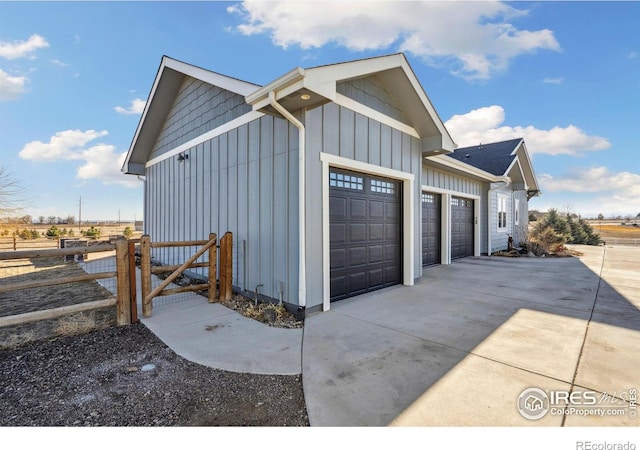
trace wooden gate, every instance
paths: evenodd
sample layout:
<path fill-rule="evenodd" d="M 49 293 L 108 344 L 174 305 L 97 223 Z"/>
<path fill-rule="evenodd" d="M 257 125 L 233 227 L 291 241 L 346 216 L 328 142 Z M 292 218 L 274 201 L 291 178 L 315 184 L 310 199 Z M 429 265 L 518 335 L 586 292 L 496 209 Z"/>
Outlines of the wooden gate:
<path fill-rule="evenodd" d="M 220 246 L 217 245 L 217 237 L 216 233 L 211 233 L 208 240 L 160 242 L 151 242 L 150 236 L 146 235 L 142 236 L 140 242 L 140 259 L 142 302 L 142 309 L 143 317 L 150 317 L 152 313 L 152 302 L 155 297 L 195 291 L 208 290 L 208 299 L 210 303 L 216 302 L 218 287 L 217 273 L 218 253 L 216 249 L 220 248 L 220 268 L 219 299 L 224 300 L 230 300 L 232 293 L 232 232 L 227 232 L 220 240 Z M 158 248 L 194 246 L 203 245 L 197 252 L 181 265 L 169 265 L 152 267 L 151 258 L 151 248 Z M 168 285 L 175 281 L 186 269 L 208 267 L 207 283 L 194 284 L 171 289 L 166 289 Z M 172 272 L 155 288 L 151 289 L 151 278 L 153 274 L 167 273 Z M 195 262 L 206 253 L 208 253 L 208 262 Z"/>

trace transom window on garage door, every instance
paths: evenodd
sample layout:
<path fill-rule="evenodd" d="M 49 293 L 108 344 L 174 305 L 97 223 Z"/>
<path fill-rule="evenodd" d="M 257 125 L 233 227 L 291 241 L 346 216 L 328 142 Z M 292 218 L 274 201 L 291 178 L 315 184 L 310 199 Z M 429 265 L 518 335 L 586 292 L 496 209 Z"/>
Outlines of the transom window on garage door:
<path fill-rule="evenodd" d="M 374 179 L 370 179 L 371 188 L 371 192 L 391 194 L 395 194 L 395 184 L 390 182 Z"/>
<path fill-rule="evenodd" d="M 364 188 L 364 183 L 363 178 L 358 176 L 334 172 L 330 172 L 329 183 L 330 187 L 336 187 L 341 188 L 358 190 L 362 191 Z"/>
<path fill-rule="evenodd" d="M 422 203 L 435 203 L 435 195 L 433 194 L 422 193 Z"/>
<path fill-rule="evenodd" d="M 460 198 L 452 197 L 451 200 L 451 205 L 453 206 L 470 207 L 472 206 L 472 202 L 473 201 Z"/>

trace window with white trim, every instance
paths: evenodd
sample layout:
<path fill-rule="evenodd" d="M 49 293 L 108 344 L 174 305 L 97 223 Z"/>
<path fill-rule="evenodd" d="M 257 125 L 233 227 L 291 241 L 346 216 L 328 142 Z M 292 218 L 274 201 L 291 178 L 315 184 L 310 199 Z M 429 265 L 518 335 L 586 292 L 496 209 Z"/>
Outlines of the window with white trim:
<path fill-rule="evenodd" d="M 515 225 L 519 225 L 519 203 L 520 205 L 519 199 L 515 198 L 514 199 L 514 221 Z"/>
<path fill-rule="evenodd" d="M 498 195 L 497 199 L 498 203 L 497 214 L 497 221 L 498 227 L 497 227 L 499 231 L 505 231 L 507 228 L 507 196 L 499 194 Z"/>

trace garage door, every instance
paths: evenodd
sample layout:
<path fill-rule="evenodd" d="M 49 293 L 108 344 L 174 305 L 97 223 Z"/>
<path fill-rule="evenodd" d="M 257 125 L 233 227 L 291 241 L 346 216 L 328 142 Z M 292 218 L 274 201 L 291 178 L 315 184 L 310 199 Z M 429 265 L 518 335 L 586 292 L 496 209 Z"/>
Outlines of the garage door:
<path fill-rule="evenodd" d="M 473 256 L 474 252 L 474 213 L 473 200 L 455 197 L 452 197 L 451 202 L 451 258 L 455 259 L 468 256 Z"/>
<path fill-rule="evenodd" d="M 423 192 L 421 197 L 422 203 L 422 262 L 423 266 L 427 266 L 441 263 L 441 196 L 437 194 Z"/>
<path fill-rule="evenodd" d="M 349 171 L 331 169 L 329 182 L 330 206 L 330 300 L 334 301 L 393 285 L 401 283 L 401 184 L 397 181 Z"/>

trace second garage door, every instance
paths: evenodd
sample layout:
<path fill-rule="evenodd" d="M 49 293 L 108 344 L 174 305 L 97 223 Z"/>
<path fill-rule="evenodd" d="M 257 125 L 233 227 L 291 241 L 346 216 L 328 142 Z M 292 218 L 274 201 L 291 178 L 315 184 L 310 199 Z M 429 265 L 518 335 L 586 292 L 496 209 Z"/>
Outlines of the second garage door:
<path fill-rule="evenodd" d="M 399 181 L 348 171 L 331 169 L 329 183 L 330 207 L 330 300 L 335 301 L 385 287 L 401 283 L 401 266 L 402 262 L 401 247 L 402 242 L 401 229 L 401 185 Z"/>
<path fill-rule="evenodd" d="M 421 194 L 422 214 L 422 265 L 427 266 L 441 263 L 441 196 L 438 194 L 424 192 Z"/>
<path fill-rule="evenodd" d="M 474 211 L 473 200 L 456 197 L 452 197 L 451 202 L 451 259 L 455 259 L 474 255 Z"/>

